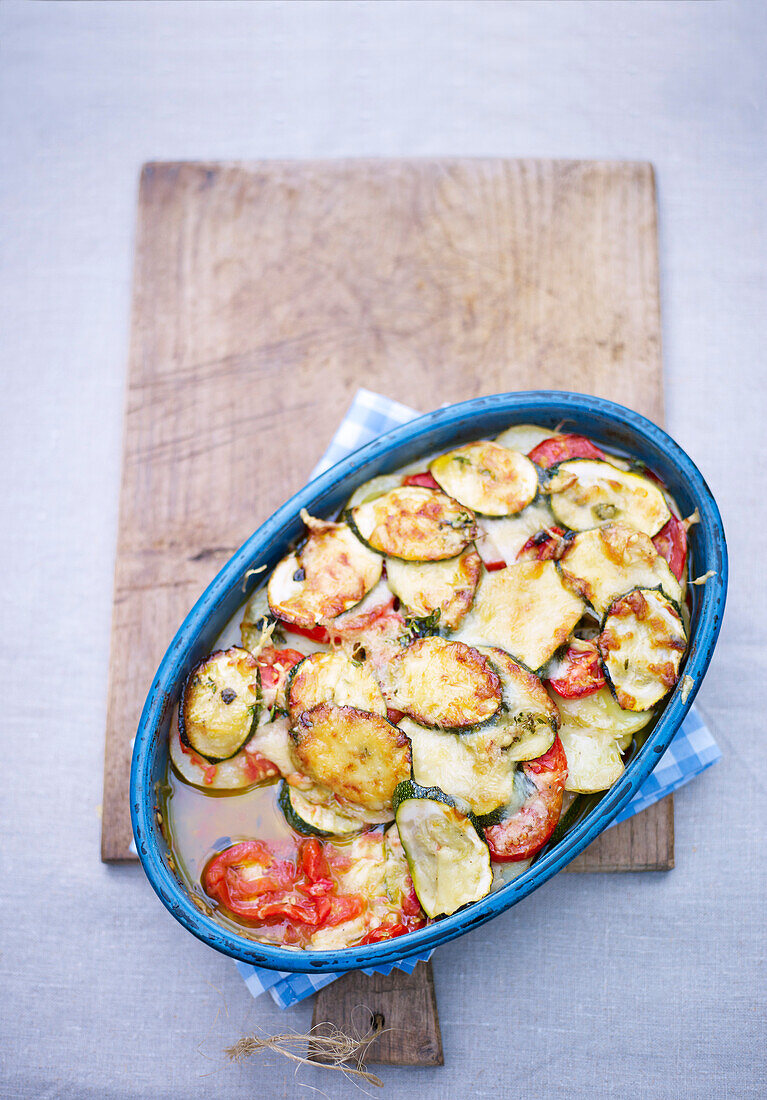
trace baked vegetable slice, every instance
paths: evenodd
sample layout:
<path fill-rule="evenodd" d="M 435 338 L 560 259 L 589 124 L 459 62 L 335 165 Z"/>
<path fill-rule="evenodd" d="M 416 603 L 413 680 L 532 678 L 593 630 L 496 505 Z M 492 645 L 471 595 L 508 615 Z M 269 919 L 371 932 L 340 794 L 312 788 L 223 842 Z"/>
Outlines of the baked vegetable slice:
<path fill-rule="evenodd" d="M 475 539 L 476 527 L 473 512 L 443 493 L 418 486 L 403 486 L 351 509 L 346 514 L 350 527 L 363 543 L 379 553 L 410 561 L 436 561 L 455 557 Z"/>
<path fill-rule="evenodd" d="M 404 717 L 399 726 L 407 735 L 411 743 L 412 766 L 414 779 L 425 787 L 437 787 L 477 815 L 486 815 L 512 799 L 516 766 L 505 750 L 505 738 L 501 735 L 496 736 L 492 726 L 467 734 L 460 734 L 426 728 Z"/>
<path fill-rule="evenodd" d="M 342 837 L 351 836 L 366 827 L 366 822 L 347 814 L 336 807 L 310 801 L 297 789 L 283 782 L 280 789 L 278 803 L 288 824 L 301 835 L 325 837 L 335 836 Z"/>
<path fill-rule="evenodd" d="M 560 525 L 580 532 L 606 522 L 623 521 L 651 537 L 665 525 L 671 514 L 660 488 L 647 478 L 635 473 L 619 469 L 608 462 L 591 459 L 572 459 L 560 463 L 554 470 L 547 485 L 552 511 Z"/>
<path fill-rule="evenodd" d="M 387 697 L 392 705 L 422 725 L 453 729 L 469 729 L 488 721 L 502 706 L 502 691 L 500 678 L 489 660 L 475 649 L 461 642 L 434 636 L 417 639 L 391 660 L 386 671 L 386 685 Z"/>
<path fill-rule="evenodd" d="M 678 602 L 682 597 L 681 587 L 664 557 L 659 554 L 651 539 L 644 533 L 625 523 L 611 523 L 604 526 L 581 532 L 574 537 L 560 558 L 560 568 L 563 576 L 591 605 L 601 618 L 613 600 L 635 588 L 650 588 L 661 587 L 668 597 Z"/>
<path fill-rule="evenodd" d="M 312 520 L 310 534 L 303 547 L 280 561 L 270 576 L 267 587 L 268 601 L 272 613 L 280 619 L 303 628 L 312 628 L 324 620 L 334 618 L 360 602 L 381 578 L 383 560 L 355 538 L 347 524 Z"/>
<path fill-rule="evenodd" d="M 415 563 L 387 557 L 386 564 L 387 580 L 390 588 L 407 610 L 408 617 L 422 619 L 439 612 L 439 625 L 449 630 L 455 629 L 470 609 L 481 574 L 481 558 L 474 547 L 470 546 L 456 557 L 444 561 Z"/>
<path fill-rule="evenodd" d="M 214 764 L 204 759 L 186 745 L 182 745 L 177 728 L 172 728 L 169 735 L 169 755 L 174 770 L 184 781 L 205 791 L 238 792 L 274 779 L 280 774 L 278 766 L 259 750 L 257 734 L 249 740 L 245 747 L 229 759 Z"/>
<path fill-rule="evenodd" d="M 538 478 L 535 466 L 525 455 L 492 442 L 480 441 L 463 446 L 440 456 L 431 463 L 429 469 L 435 480 L 446 493 L 479 514 L 491 516 L 506 516 L 518 513 L 535 498 L 538 491 Z"/>
<path fill-rule="evenodd" d="M 260 698 L 260 680 L 258 663 L 247 650 L 235 646 L 225 651 L 216 651 L 206 658 L 191 672 L 184 685 L 178 719 L 180 741 L 207 761 L 214 763 L 229 759 L 241 750 L 254 734 L 258 725 Z"/>
<path fill-rule="evenodd" d="M 539 758 L 523 763 L 521 767 L 520 785 L 511 803 L 484 828 L 485 837 L 493 860 L 499 862 L 516 862 L 531 858 L 540 850 L 553 834 L 561 815 L 568 762 L 558 736 L 549 750 Z"/>
<path fill-rule="evenodd" d="M 478 519 L 480 535 L 477 541 L 477 548 L 488 568 L 500 568 L 516 561 L 520 552 L 528 541 L 539 532 L 554 526 L 554 518 L 546 497 L 539 496 L 517 515 L 495 519 L 484 517 Z"/>
<path fill-rule="evenodd" d="M 587 730 L 583 727 L 564 720 L 558 733 L 567 758 L 568 777 L 565 786 L 566 791 L 578 793 L 593 793 L 610 788 L 623 773 L 624 767 L 620 744 L 615 738 Z"/>
<path fill-rule="evenodd" d="M 654 718 L 654 711 L 627 711 L 620 708 L 609 687 L 604 686 L 597 691 L 587 696 L 564 698 L 557 696 L 556 701 L 562 725 L 574 726 L 598 736 L 614 740 L 619 746 L 622 752 L 627 749 L 634 735 L 646 726 Z"/>
<path fill-rule="evenodd" d="M 480 652 L 488 657 L 501 678 L 503 701 L 503 710 L 487 729 L 488 735 L 496 737 L 505 750 L 506 759 L 512 761 L 523 761 L 537 758 L 544 754 L 553 744 L 559 724 L 559 714 L 556 705 L 546 691 L 540 679 L 527 669 L 521 666 L 510 654 L 496 647 L 478 647 Z"/>
<path fill-rule="evenodd" d="M 394 795 L 395 818 L 417 897 L 424 912 L 430 917 L 452 914 L 463 906 L 486 896 L 492 888 L 492 872 L 488 848 L 470 818 L 458 810 L 451 799 L 437 788 L 424 788 L 412 781 L 406 781 L 398 785 Z"/>
<path fill-rule="evenodd" d="M 557 432 L 549 428 L 533 424 L 522 424 L 512 426 L 501 433 L 495 438 L 495 442 L 507 448 L 518 451 L 529 456 L 530 451 L 544 440 L 557 436 Z"/>
<path fill-rule="evenodd" d="M 379 686 L 368 664 L 354 660 L 340 649 L 311 654 L 292 669 L 286 692 L 286 697 L 291 720 L 295 725 L 300 714 L 322 703 L 331 703 L 341 706 L 349 706 L 371 713 L 385 716 L 387 709 Z"/>
<path fill-rule="evenodd" d="M 677 681 L 681 660 L 687 645 L 684 625 L 678 607 L 658 589 L 638 588 L 612 603 L 605 619 L 602 631 L 597 640 L 607 676 L 619 706 L 627 711 L 645 711 L 654 705 L 670 691 Z"/>
<path fill-rule="evenodd" d="M 585 609 L 585 602 L 564 584 L 553 561 L 520 561 L 484 576 L 478 588 L 472 609 L 456 635 L 470 644 L 498 646 L 532 670 L 541 667 L 568 638 Z"/>
<path fill-rule="evenodd" d="M 368 713 L 353 707 L 322 703 L 300 715 L 291 732 L 294 753 L 301 771 L 317 782 L 326 786 L 339 798 L 372 810 L 388 810 L 396 784 L 410 774 L 410 745 L 404 733 L 381 716 Z"/>

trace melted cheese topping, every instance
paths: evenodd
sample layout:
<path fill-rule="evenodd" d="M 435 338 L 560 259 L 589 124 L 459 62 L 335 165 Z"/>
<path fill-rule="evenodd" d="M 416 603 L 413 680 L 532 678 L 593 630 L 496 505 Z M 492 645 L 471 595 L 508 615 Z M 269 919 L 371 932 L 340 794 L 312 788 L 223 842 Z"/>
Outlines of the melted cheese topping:
<path fill-rule="evenodd" d="M 581 616 L 585 606 L 583 600 L 564 585 L 553 561 L 522 561 L 484 576 L 480 583 L 472 610 L 464 621 L 457 636 L 470 644 L 498 646 L 532 669 L 540 668 L 567 639 Z"/>
<path fill-rule="evenodd" d="M 671 515 L 662 492 L 652 481 L 635 473 L 620 470 L 608 462 L 589 459 L 571 459 L 560 464 L 548 484 L 552 509 L 561 524 L 573 530 L 582 531 L 606 522 L 624 521 L 651 537 L 663 527 Z"/>
<path fill-rule="evenodd" d="M 669 600 L 656 589 L 636 589 L 612 605 L 597 643 L 617 700 L 622 709 L 632 711 L 646 710 L 666 695 L 676 683 L 682 656 L 686 648 L 686 636 L 681 618 Z"/>
<path fill-rule="evenodd" d="M 417 486 L 404 486 L 353 509 L 350 514 L 352 522 L 362 540 L 381 553 L 411 561 L 433 561 L 451 558 L 457 555 L 475 539 L 476 529 L 473 512 L 443 493 Z"/>
<path fill-rule="evenodd" d="M 336 706 L 325 703 L 301 714 L 291 734 L 300 768 L 306 775 L 329 788 L 341 799 L 374 810 L 389 809 L 396 783 L 409 776 L 410 766 L 409 742 L 403 733 L 384 718 L 347 706 Z"/>
<path fill-rule="evenodd" d="M 349 658 L 342 650 L 314 653 L 298 665 L 290 683 L 288 704 L 291 720 L 295 723 L 301 713 L 321 703 L 332 703 L 337 705 L 354 707 L 364 711 L 385 716 L 387 709 L 379 687 L 368 664 Z"/>
<path fill-rule="evenodd" d="M 387 581 L 391 590 L 407 608 L 408 617 L 425 618 L 439 610 L 439 628 L 456 629 L 470 608 L 481 575 L 481 558 L 474 547 L 469 547 L 457 557 L 440 562 L 414 563 L 392 558 L 386 560 Z"/>
<path fill-rule="evenodd" d="M 392 660 L 387 669 L 387 691 L 392 705 L 422 724 L 447 728 L 463 728 L 477 725 L 491 718 L 501 708 L 502 692 L 499 677 L 487 659 L 476 650 L 460 642 L 436 637 L 427 637 L 415 641 Z"/>
<path fill-rule="evenodd" d="M 492 516 L 506 516 L 518 513 L 533 500 L 539 490 L 536 467 L 525 455 L 492 442 L 481 441 L 469 444 L 440 456 L 431 463 L 430 472 L 443 490 L 460 502 L 480 514 Z"/>
<path fill-rule="evenodd" d="M 602 527 L 582 532 L 575 537 L 561 558 L 562 574 L 571 586 L 590 603 L 599 615 L 603 615 L 613 600 L 637 587 L 649 588 L 660 585 L 670 598 L 680 602 L 682 595 L 681 586 L 669 567 L 667 561 L 659 554 L 648 536 L 624 523 L 613 523 Z"/>
<path fill-rule="evenodd" d="M 305 545 L 298 554 L 290 554 L 276 566 L 268 582 L 268 599 L 272 613 L 287 622 L 309 629 L 324 620 L 334 618 L 360 602 L 381 578 L 382 559 L 359 542 L 346 524 L 327 523 L 313 528 Z"/>

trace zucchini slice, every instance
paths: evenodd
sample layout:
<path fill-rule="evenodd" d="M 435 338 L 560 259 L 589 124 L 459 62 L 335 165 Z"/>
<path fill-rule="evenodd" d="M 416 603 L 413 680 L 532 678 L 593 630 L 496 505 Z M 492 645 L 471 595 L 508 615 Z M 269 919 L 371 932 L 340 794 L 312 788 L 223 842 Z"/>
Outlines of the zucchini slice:
<path fill-rule="evenodd" d="M 553 561 L 520 561 L 495 572 L 485 574 L 480 582 L 472 609 L 465 619 L 456 635 L 471 645 L 487 645 L 499 647 L 533 670 L 540 668 L 567 639 L 581 617 L 585 607 L 585 602 L 564 584 Z"/>
<path fill-rule="evenodd" d="M 429 469 L 434 479 L 447 494 L 478 513 L 489 516 L 506 516 L 518 513 L 535 498 L 538 491 L 538 478 L 535 466 L 525 455 L 492 442 L 482 441 L 471 443 L 440 456 L 431 463 Z"/>
<path fill-rule="evenodd" d="M 416 781 L 426 787 L 437 787 L 477 815 L 486 815 L 509 801 L 513 796 L 516 765 L 504 750 L 503 737 L 493 737 L 493 727 L 486 727 L 473 733 L 461 735 L 444 731 L 428 729 L 404 717 L 399 726 L 407 735 L 411 743 L 413 775 Z"/>
<path fill-rule="evenodd" d="M 469 729 L 487 721 L 497 713 L 502 703 L 501 680 L 488 659 L 476 650 L 462 642 L 431 636 L 418 639 L 392 659 L 386 671 L 387 695 L 392 705 L 423 725 L 454 729 Z"/>
<path fill-rule="evenodd" d="M 647 478 L 633 472 L 621 470 L 608 462 L 591 459 L 571 459 L 561 463 L 555 468 L 547 486 L 552 510 L 560 525 L 578 531 L 589 529 L 604 522 L 624 521 L 652 538 L 669 520 L 671 514 L 660 488 Z"/>
<path fill-rule="evenodd" d="M 527 455 L 540 443 L 548 439 L 562 434 L 553 429 L 531 424 L 522 424 L 510 427 L 496 437 L 495 442 L 509 449 L 518 451 Z"/>
<path fill-rule="evenodd" d="M 279 768 L 260 751 L 257 745 L 257 735 L 249 740 L 245 748 L 227 760 L 212 764 L 204 760 L 195 752 L 181 743 L 177 728 L 173 726 L 169 734 L 169 757 L 174 770 L 186 783 L 205 791 L 238 792 L 276 779 Z"/>
<path fill-rule="evenodd" d="M 273 614 L 282 620 L 304 628 L 311 628 L 324 620 L 334 618 L 360 602 L 382 577 L 382 559 L 359 542 L 345 523 L 315 523 L 303 548 L 281 560 L 271 574 L 267 587 L 269 605 Z"/>
<path fill-rule="evenodd" d="M 559 713 L 556 705 L 537 676 L 522 666 L 503 650 L 493 647 L 478 647 L 479 651 L 489 658 L 501 678 L 503 697 L 503 711 L 487 728 L 488 735 L 497 737 L 504 748 L 506 758 L 511 761 L 524 761 L 538 758 L 548 751 L 554 741 L 559 723 Z"/>
<path fill-rule="evenodd" d="M 297 789 L 283 782 L 279 793 L 278 802 L 288 824 L 301 835 L 325 837 L 335 836 L 346 837 L 359 832 L 366 827 L 366 822 L 342 812 L 339 808 L 310 801 Z"/>
<path fill-rule="evenodd" d="M 592 793 L 609 789 L 624 772 L 620 743 L 611 736 L 589 731 L 577 724 L 564 721 L 559 729 L 559 736 L 567 758 L 568 772 L 564 790 L 576 793 Z"/>
<path fill-rule="evenodd" d="M 291 721 L 295 725 L 300 714 L 322 703 L 332 703 L 339 706 L 349 706 L 386 717 L 387 709 L 379 686 L 367 664 L 353 660 L 340 649 L 315 653 L 307 657 L 291 670 L 286 692 L 286 697 Z"/>
<path fill-rule="evenodd" d="M 476 535 L 474 515 L 465 507 L 443 493 L 417 486 L 403 486 L 350 510 L 346 515 L 352 530 L 365 545 L 380 553 L 410 561 L 436 561 L 455 557 L 473 541 Z"/>
<path fill-rule="evenodd" d="M 204 660 L 191 672 L 184 685 L 178 719 L 180 741 L 212 764 L 232 758 L 252 737 L 258 725 L 260 702 L 260 675 L 257 661 L 249 652 L 235 645 L 226 651 L 216 651 Z"/>
<path fill-rule="evenodd" d="M 395 473 L 376 476 L 359 486 L 349 499 L 346 505 L 346 510 L 351 509 L 361 504 L 369 502 L 402 485 L 402 473 Z"/>
<path fill-rule="evenodd" d="M 597 642 L 607 677 L 619 706 L 627 711 L 645 711 L 654 705 L 672 689 L 678 678 L 680 664 L 687 645 L 684 625 L 677 607 L 658 589 L 638 588 L 611 604 Z"/>
<path fill-rule="evenodd" d="M 459 812 L 444 793 L 434 788 L 425 789 L 411 781 L 399 785 L 395 793 L 396 823 L 418 899 L 428 917 L 450 915 L 463 906 L 484 897 L 490 892 L 493 880 L 489 850 L 469 817 Z"/>
<path fill-rule="evenodd" d="M 457 627 L 470 609 L 481 574 L 481 558 L 473 546 L 465 549 L 459 556 L 443 561 L 420 563 L 408 562 L 393 558 L 386 558 L 386 568 L 388 585 L 407 610 L 409 618 L 425 619 L 439 610 L 439 626 L 452 630 Z"/>
<path fill-rule="evenodd" d="M 669 567 L 667 562 L 658 552 L 648 536 L 625 523 L 610 523 L 605 526 L 581 532 L 574 537 L 560 559 L 560 570 L 567 582 L 586 599 L 601 617 L 616 598 L 637 587 L 646 588 L 661 587 L 670 598 L 678 602 L 682 599 L 681 586 Z"/>
<path fill-rule="evenodd" d="M 610 738 L 617 742 L 622 752 L 627 749 L 634 735 L 646 726 L 654 716 L 654 711 L 627 711 L 620 708 L 609 687 L 605 686 L 589 695 L 575 698 L 557 697 L 557 705 L 563 725 L 567 724 L 570 728 L 576 727 L 597 737 Z"/>
<path fill-rule="evenodd" d="M 370 810 L 389 809 L 395 786 L 410 773 L 410 745 L 404 733 L 381 716 L 368 713 L 353 707 L 323 703 L 301 714 L 291 733 L 294 754 L 302 771 L 312 779 L 328 787 L 338 798 Z"/>
<path fill-rule="evenodd" d="M 554 525 L 554 518 L 546 497 L 540 496 L 515 516 L 496 519 L 480 517 L 478 521 L 480 535 L 477 541 L 477 547 L 485 562 L 492 563 L 502 561 L 508 564 L 514 563 L 526 542 L 535 534 Z"/>

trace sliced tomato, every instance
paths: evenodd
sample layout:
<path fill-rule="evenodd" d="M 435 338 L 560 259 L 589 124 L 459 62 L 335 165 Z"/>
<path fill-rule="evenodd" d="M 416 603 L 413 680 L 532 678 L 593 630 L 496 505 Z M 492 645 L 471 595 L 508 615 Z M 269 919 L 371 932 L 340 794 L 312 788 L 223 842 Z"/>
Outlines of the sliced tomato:
<path fill-rule="evenodd" d="M 394 938 L 405 934 L 411 930 L 403 923 L 395 924 L 383 924 L 367 933 L 360 941 L 360 945 L 365 945 L 379 942 Z"/>
<path fill-rule="evenodd" d="M 497 862 L 516 862 L 530 858 L 538 852 L 552 835 L 561 815 L 563 800 L 564 785 L 567 777 L 567 760 L 560 740 L 557 736 L 550 749 L 539 758 L 525 762 L 521 766 L 534 789 L 517 813 L 496 825 L 485 828 L 485 837 L 490 849 L 491 859 Z"/>
<path fill-rule="evenodd" d="M 484 562 L 484 566 L 487 572 L 491 572 L 500 570 L 506 568 L 506 562 L 501 560 L 495 560 L 497 561 Z"/>
<path fill-rule="evenodd" d="M 305 628 L 294 624 L 279 620 L 280 627 L 284 632 L 297 634 L 305 637 L 320 644 L 325 644 L 329 643 L 330 638 L 326 628 L 320 625 L 308 628 Z"/>
<path fill-rule="evenodd" d="M 387 718 L 390 723 L 396 726 L 406 713 L 391 707 L 387 707 Z"/>
<path fill-rule="evenodd" d="M 273 647 L 264 647 L 257 659 L 261 674 L 261 680 L 262 688 L 268 690 L 276 687 L 284 678 L 284 674 L 301 661 L 305 655 L 297 650 L 288 648 L 280 649 Z"/>
<path fill-rule="evenodd" d="M 517 554 L 517 561 L 525 555 L 529 558 L 533 558 L 543 561 L 557 558 L 560 547 L 560 541 L 564 535 L 564 531 L 558 527 L 554 526 L 539 531 L 526 542 Z"/>
<path fill-rule="evenodd" d="M 546 468 L 567 460 L 575 458 L 587 458 L 604 460 L 607 456 L 585 436 L 574 434 L 568 434 L 557 437 L 551 437 L 544 440 L 529 452 L 528 458 L 541 468 Z"/>
<path fill-rule="evenodd" d="M 253 783 L 260 782 L 267 778 L 281 774 L 279 768 L 259 752 L 248 752 L 246 748 L 244 759 L 244 769 L 247 776 Z"/>
<path fill-rule="evenodd" d="M 565 666 L 561 673 L 548 681 L 552 689 L 563 698 L 579 698 L 595 693 L 606 683 L 596 646 L 586 643 L 578 642 L 568 648 L 564 660 Z"/>
<path fill-rule="evenodd" d="M 672 572 L 678 580 L 682 579 L 686 562 L 687 552 L 687 538 L 686 529 L 682 520 L 672 514 L 670 519 L 652 539 L 654 545 L 659 554 L 667 561 Z"/>
<path fill-rule="evenodd" d="M 408 476 L 403 480 L 403 485 L 408 486 L 418 486 L 441 491 L 439 485 L 429 472 L 423 472 Z"/>

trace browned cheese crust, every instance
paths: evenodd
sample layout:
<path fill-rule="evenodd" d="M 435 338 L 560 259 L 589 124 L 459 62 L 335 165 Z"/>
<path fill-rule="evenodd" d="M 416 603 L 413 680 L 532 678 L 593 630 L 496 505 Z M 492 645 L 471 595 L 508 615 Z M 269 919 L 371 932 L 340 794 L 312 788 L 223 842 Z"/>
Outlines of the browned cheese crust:
<path fill-rule="evenodd" d="M 331 789 L 338 798 L 371 810 L 383 810 L 391 807 L 392 796 L 397 783 L 408 778 L 410 771 L 410 743 L 404 733 L 381 716 L 370 714 L 352 707 L 323 703 L 301 714 L 291 733 L 295 755 L 303 772 L 311 778 Z"/>

